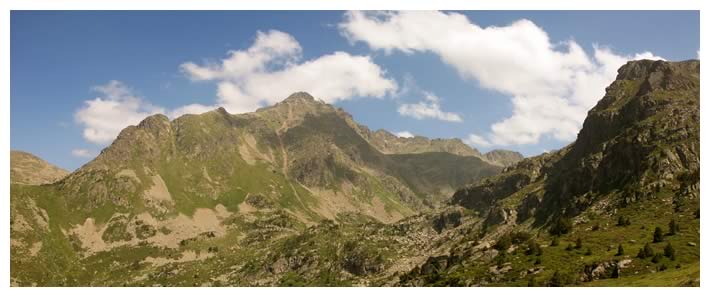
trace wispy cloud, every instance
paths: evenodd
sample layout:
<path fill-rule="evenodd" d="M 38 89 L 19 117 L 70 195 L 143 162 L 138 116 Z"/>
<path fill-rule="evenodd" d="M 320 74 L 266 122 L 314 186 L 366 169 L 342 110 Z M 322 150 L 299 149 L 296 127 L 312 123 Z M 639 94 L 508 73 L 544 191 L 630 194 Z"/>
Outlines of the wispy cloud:
<path fill-rule="evenodd" d="M 96 156 L 96 154 L 86 149 L 73 149 L 71 152 L 72 155 L 76 157 L 83 158 L 92 158 Z"/>

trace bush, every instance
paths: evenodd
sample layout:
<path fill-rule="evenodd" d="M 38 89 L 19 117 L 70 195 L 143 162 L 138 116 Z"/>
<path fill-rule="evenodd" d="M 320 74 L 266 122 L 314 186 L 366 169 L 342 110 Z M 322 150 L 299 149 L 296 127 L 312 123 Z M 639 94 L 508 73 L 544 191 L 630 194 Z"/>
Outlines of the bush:
<path fill-rule="evenodd" d="M 573 245 L 570 243 L 565 249 L 566 251 L 570 251 L 573 250 Z"/>
<path fill-rule="evenodd" d="M 550 230 L 551 235 L 558 235 L 567 234 L 572 231 L 573 225 L 573 224 L 570 218 L 565 217 L 561 217 L 557 219 L 557 220 L 553 225 Z"/>
<path fill-rule="evenodd" d="M 568 284 L 573 284 L 575 281 L 574 275 L 556 270 L 551 278 L 549 282 L 549 285 L 553 287 L 560 287 L 564 286 Z"/>
<path fill-rule="evenodd" d="M 540 257 L 537 257 L 534 263 L 534 265 L 538 265 L 542 263 L 542 261 Z"/>
<path fill-rule="evenodd" d="M 559 237 L 555 236 L 555 238 L 554 236 L 550 245 L 553 246 L 558 246 L 559 244 Z"/>
<path fill-rule="evenodd" d="M 624 255 L 624 250 L 622 244 L 619 244 L 616 256 L 620 256 Z"/>
<path fill-rule="evenodd" d="M 664 240 L 663 236 L 663 232 L 661 228 L 660 227 L 656 227 L 654 231 L 653 238 L 653 242 L 656 243 L 661 242 Z"/>
<path fill-rule="evenodd" d="M 511 233 L 511 242 L 514 244 L 519 244 L 523 243 L 527 241 L 532 237 L 531 234 L 528 233 L 524 231 L 518 231 L 520 232 L 515 232 Z"/>
<path fill-rule="evenodd" d="M 585 255 L 592 255 L 592 252 L 590 248 L 588 247 L 585 253 Z"/>
<path fill-rule="evenodd" d="M 674 235 L 681 230 L 679 226 L 674 219 L 671 219 L 671 220 L 668 225 L 669 227 L 669 235 Z"/>
<path fill-rule="evenodd" d="M 527 254 L 525 255 L 535 255 L 539 256 L 542 255 L 542 250 L 539 244 L 533 240 L 529 240 L 528 244 L 528 248 L 525 253 Z"/>
<path fill-rule="evenodd" d="M 511 238 L 509 234 L 504 234 L 506 235 L 501 236 L 495 244 L 494 247 L 495 249 L 500 251 L 504 251 L 510 248 L 511 244 Z"/>
<path fill-rule="evenodd" d="M 619 217 L 617 222 L 617 226 L 627 226 L 631 225 L 631 222 L 629 218 L 622 215 L 622 216 Z"/>
<path fill-rule="evenodd" d="M 583 247 L 581 238 L 578 237 L 576 240 L 575 249 L 581 249 Z"/>
<path fill-rule="evenodd" d="M 611 276 L 611 278 L 619 278 L 620 274 L 620 269 L 618 265 L 618 264 L 614 266 Z"/>
<path fill-rule="evenodd" d="M 600 225 L 599 223 L 595 223 L 595 225 L 593 225 L 592 230 L 593 231 L 598 231 L 600 229 Z"/>
<path fill-rule="evenodd" d="M 663 256 L 661 253 L 657 253 L 659 254 L 654 255 L 651 261 L 654 263 L 658 263 L 662 260 Z"/>
<path fill-rule="evenodd" d="M 664 251 L 664 255 L 670 259 L 673 260 L 675 260 L 675 256 L 676 254 L 675 250 L 672 246 L 671 243 L 669 243 L 665 246 Z"/>
<path fill-rule="evenodd" d="M 653 249 L 649 243 L 648 243 L 643 247 L 645 248 L 640 249 L 638 254 L 637 257 L 643 259 L 647 257 L 652 257 L 656 254 L 655 253 Z"/>

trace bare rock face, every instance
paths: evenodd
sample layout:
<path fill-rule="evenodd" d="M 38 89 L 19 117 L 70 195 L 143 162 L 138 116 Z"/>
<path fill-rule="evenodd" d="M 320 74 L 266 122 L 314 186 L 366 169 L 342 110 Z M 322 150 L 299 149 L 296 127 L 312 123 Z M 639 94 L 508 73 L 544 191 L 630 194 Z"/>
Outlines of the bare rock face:
<path fill-rule="evenodd" d="M 31 185 L 50 184 L 55 182 L 63 178 L 69 174 L 69 172 L 63 169 L 57 167 L 29 153 L 14 150 L 10 152 L 10 177 L 11 183 L 27 184 Z"/>
<path fill-rule="evenodd" d="M 485 213 L 493 206 L 506 200 L 510 201 L 506 207 L 516 207 L 522 218 L 534 216 L 543 223 L 551 215 L 575 215 L 593 204 L 598 198 L 611 195 L 615 197 L 610 207 L 629 204 L 644 199 L 654 199 L 660 188 L 666 188 L 677 193 L 678 199 L 697 199 L 693 193 L 697 188 L 700 152 L 699 137 L 699 61 L 670 62 L 642 60 L 630 62 L 620 68 L 617 78 L 607 89 L 607 93 L 590 112 L 576 141 L 567 147 L 555 152 L 523 160 L 508 168 L 501 174 L 460 190 L 453 195 L 452 203 Z"/>

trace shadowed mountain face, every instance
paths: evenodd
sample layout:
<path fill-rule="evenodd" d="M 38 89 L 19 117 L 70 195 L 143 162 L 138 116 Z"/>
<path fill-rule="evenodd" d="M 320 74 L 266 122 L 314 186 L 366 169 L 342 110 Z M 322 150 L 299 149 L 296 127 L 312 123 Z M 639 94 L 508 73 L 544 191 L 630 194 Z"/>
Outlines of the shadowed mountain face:
<path fill-rule="evenodd" d="M 348 113 L 317 101 L 305 93 L 296 93 L 277 105 L 246 114 L 232 115 L 220 109 L 200 115 L 184 116 L 172 121 L 158 115 L 126 129 L 94 160 L 54 185 L 11 185 L 11 278 L 13 285 L 177 285 L 248 286 L 261 285 L 306 286 L 340 285 L 535 286 L 581 285 L 600 286 L 674 286 L 699 284 L 699 62 L 633 61 L 622 67 L 606 94 L 590 112 L 576 141 L 561 150 L 522 160 L 515 153 L 494 151 L 484 155 L 456 140 L 430 140 L 423 138 L 399 138 L 383 130 L 373 132 L 354 122 Z"/>

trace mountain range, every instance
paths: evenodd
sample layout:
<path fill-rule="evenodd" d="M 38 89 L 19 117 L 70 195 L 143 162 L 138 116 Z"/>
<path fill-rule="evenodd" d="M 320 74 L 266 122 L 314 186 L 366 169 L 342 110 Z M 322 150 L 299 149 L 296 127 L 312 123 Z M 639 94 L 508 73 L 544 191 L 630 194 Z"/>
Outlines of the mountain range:
<path fill-rule="evenodd" d="M 349 286 L 416 286 L 699 285 L 699 61 L 670 62 L 643 60 L 626 63 L 586 119 L 576 141 L 556 151 L 525 159 L 517 152 L 497 150 L 484 154 L 456 139 L 403 138 L 382 130 L 373 131 L 355 122 L 350 114 L 299 91 L 275 105 L 244 114 L 229 114 L 222 108 L 199 115 L 186 115 L 170 121 L 165 115 L 152 115 L 137 125 L 125 128 L 99 156 L 70 174 L 26 153 L 11 152 L 11 283 L 18 286 L 174 286 Z"/>

